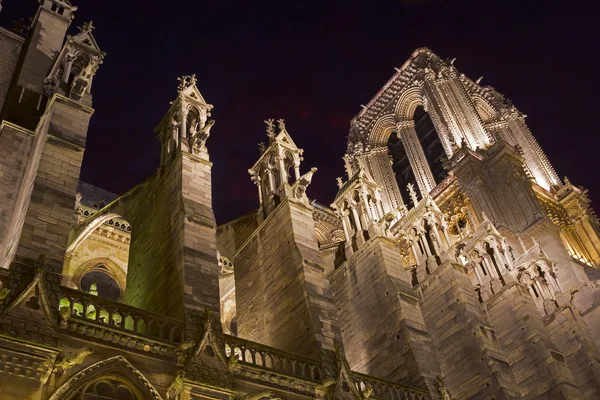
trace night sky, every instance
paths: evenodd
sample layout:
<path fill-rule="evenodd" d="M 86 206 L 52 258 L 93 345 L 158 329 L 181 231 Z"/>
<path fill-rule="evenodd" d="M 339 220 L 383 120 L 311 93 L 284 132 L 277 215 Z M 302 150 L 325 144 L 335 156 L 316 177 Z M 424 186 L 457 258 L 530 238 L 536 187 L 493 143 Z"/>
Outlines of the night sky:
<path fill-rule="evenodd" d="M 258 208 L 257 192 L 247 172 L 259 155 L 257 143 L 266 140 L 263 119 L 285 117 L 289 133 L 305 152 L 302 173 L 314 166 L 319 168 L 308 195 L 328 205 L 337 191 L 335 177 L 344 175 L 342 161 L 350 119 L 373 97 L 416 48 L 426 46 L 443 58 L 458 58 L 454 66 L 473 79 L 484 76 L 482 84 L 491 85 L 508 97 L 527 117 L 528 124 L 561 177 L 568 175 L 575 184 L 585 186 L 600 205 L 600 184 L 596 176 L 600 141 L 597 120 L 600 110 L 598 68 L 598 21 L 594 12 L 582 2 L 548 1 L 281 1 L 171 0 L 158 5 L 159 1 L 123 0 L 119 2 L 72 0 L 79 8 L 72 29 L 93 18 L 97 42 L 107 54 L 93 84 L 94 108 L 81 177 L 85 181 L 120 194 L 157 171 L 160 149 L 153 130 L 176 96 L 177 76 L 196 73 L 200 92 L 214 107 L 213 118 L 217 121 L 207 144 L 213 165 L 214 208 L 219 224 Z M 0 23 L 8 28 L 15 19 L 32 16 L 37 6 L 36 0 L 4 0 Z"/>

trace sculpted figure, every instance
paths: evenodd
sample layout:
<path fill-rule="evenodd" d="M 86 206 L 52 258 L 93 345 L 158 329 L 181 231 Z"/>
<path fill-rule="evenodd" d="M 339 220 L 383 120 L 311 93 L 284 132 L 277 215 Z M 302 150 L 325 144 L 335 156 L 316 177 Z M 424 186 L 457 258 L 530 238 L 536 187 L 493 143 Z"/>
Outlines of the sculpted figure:
<path fill-rule="evenodd" d="M 183 370 L 178 372 L 176 376 L 167 389 L 166 393 L 167 397 L 167 399 L 176 399 L 178 395 L 181 391 L 183 388 L 183 382 L 185 373 Z"/>
<path fill-rule="evenodd" d="M 273 392 L 268 390 L 264 390 L 266 391 L 262 391 L 252 392 L 247 394 L 243 396 L 240 400 L 257 400 L 265 398 L 270 399 L 276 399 Z"/>
<path fill-rule="evenodd" d="M 71 316 L 71 308 L 72 307 L 68 306 L 67 307 L 63 307 L 59 309 L 59 328 L 66 328 L 69 320 Z"/>
<path fill-rule="evenodd" d="M 54 365 L 53 371 L 56 372 L 60 369 L 61 370 L 65 370 L 77 365 L 81 364 L 87 356 L 93 353 L 93 350 L 89 348 L 84 348 L 74 353 L 62 355 L 58 357 Z"/>
<path fill-rule="evenodd" d="M 210 131 L 215 122 L 214 120 L 209 120 L 204 126 L 203 128 L 198 131 L 197 132 L 195 127 L 194 130 L 190 130 L 191 136 L 189 139 L 189 144 L 191 150 L 195 145 L 198 144 L 198 148 L 204 146 L 210 135 Z"/>
<path fill-rule="evenodd" d="M 445 386 L 444 379 L 439 374 L 436 378 L 435 383 L 436 389 L 437 389 L 440 396 L 440 399 L 445 400 L 452 400 L 448 391 Z"/>
<path fill-rule="evenodd" d="M 367 384 L 363 391 L 361 393 L 363 399 L 365 399 L 365 400 L 370 398 L 373 392 L 373 387 L 371 384 Z"/>
<path fill-rule="evenodd" d="M 310 184 L 313 176 L 317 169 L 315 166 L 311 170 L 299 178 L 294 184 L 292 188 L 294 195 L 297 199 L 301 199 L 304 195 L 307 188 Z"/>

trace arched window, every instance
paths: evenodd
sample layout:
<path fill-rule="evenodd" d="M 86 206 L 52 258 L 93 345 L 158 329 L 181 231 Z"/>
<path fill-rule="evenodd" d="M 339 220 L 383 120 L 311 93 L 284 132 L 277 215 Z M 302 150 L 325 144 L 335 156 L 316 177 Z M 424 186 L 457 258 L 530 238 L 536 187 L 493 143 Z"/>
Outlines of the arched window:
<path fill-rule="evenodd" d="M 429 114 L 424 110 L 423 106 L 418 106 L 415 111 L 413 117 L 416 132 L 435 181 L 438 185 L 447 175 L 447 172 L 444 167 L 442 161 L 447 156 L 442 145 L 440 139 Z"/>
<path fill-rule="evenodd" d="M 76 393 L 67 400 L 143 400 L 142 395 L 125 380 L 118 377 L 104 377 L 92 381 L 83 387 L 80 392 Z"/>
<path fill-rule="evenodd" d="M 392 167 L 401 197 L 404 204 L 410 206 L 411 204 L 411 200 L 408 192 L 406 189 L 409 183 L 416 187 L 418 187 L 415 177 L 410 165 L 409 160 L 404 147 L 396 132 L 393 132 L 388 139 L 388 149 L 391 160 Z"/>
<path fill-rule="evenodd" d="M 110 274 L 109 270 L 103 265 L 98 265 L 89 272 L 84 275 L 81 279 L 80 286 L 80 290 L 89 293 L 95 294 L 100 297 L 109 299 L 115 301 L 119 301 L 122 295 L 120 286 L 114 278 Z"/>
<path fill-rule="evenodd" d="M 444 167 L 442 161 L 446 155 L 438 134 L 428 113 L 424 110 L 423 106 L 417 106 L 413 115 L 414 128 L 435 182 L 438 184 L 447 176 L 447 172 Z M 393 132 L 388 139 L 388 150 L 396 180 L 404 204 L 410 206 L 412 202 L 406 188 L 409 183 L 418 188 L 417 182 L 404 146 L 397 133 Z"/>

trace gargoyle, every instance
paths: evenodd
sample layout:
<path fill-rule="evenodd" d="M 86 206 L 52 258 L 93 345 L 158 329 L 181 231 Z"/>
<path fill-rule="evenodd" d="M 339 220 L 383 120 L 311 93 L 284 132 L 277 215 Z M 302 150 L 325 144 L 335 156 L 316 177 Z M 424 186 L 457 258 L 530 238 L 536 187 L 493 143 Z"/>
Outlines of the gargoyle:
<path fill-rule="evenodd" d="M 293 184 L 292 189 L 293 194 L 296 199 L 301 199 L 305 196 L 306 188 L 310 185 L 313 176 L 317 169 L 315 166 L 311 170 L 302 176 Z"/>
<path fill-rule="evenodd" d="M 65 370 L 77 365 L 81 364 L 87 356 L 93 353 L 93 350 L 89 348 L 84 348 L 74 353 L 69 352 L 69 353 L 59 356 L 56 361 L 54 365 L 53 372 L 57 372 L 59 370 Z"/>
<path fill-rule="evenodd" d="M 257 400 L 266 398 L 269 399 L 276 399 L 276 398 L 273 392 L 268 390 L 264 390 L 266 391 L 258 391 L 249 393 L 240 398 L 240 400 Z"/>
<path fill-rule="evenodd" d="M 214 120 L 209 120 L 200 130 L 192 135 L 189 139 L 189 145 L 191 150 L 198 143 L 200 147 L 204 146 L 210 135 L 210 131 L 215 122 Z"/>

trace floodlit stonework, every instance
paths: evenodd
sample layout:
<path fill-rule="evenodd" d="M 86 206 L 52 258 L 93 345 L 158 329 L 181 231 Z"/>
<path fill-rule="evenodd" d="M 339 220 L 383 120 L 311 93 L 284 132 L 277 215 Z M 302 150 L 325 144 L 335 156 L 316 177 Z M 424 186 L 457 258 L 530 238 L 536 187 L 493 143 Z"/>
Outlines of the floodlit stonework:
<path fill-rule="evenodd" d="M 600 227 L 585 190 L 559 178 L 525 123 L 525 116 L 493 88 L 472 81 L 428 49 L 418 49 L 351 122 L 347 151 L 343 158 L 346 176 L 336 179 L 340 191 L 329 206 L 307 197 L 306 188 L 318 180 L 318 170 L 302 165 L 303 155 L 283 120 L 266 119 L 266 137 L 249 177 L 257 186 L 259 209 L 218 227 L 213 214 L 210 147 L 212 105 L 204 100 L 195 76 L 180 77 L 176 97 L 156 129 L 162 152 L 157 173 L 120 196 L 79 181 L 89 121 L 93 113 L 92 84 L 104 56 L 94 37 L 92 23 L 84 24 L 77 35 L 65 36 L 76 10 L 67 0 L 42 0 L 29 32 L 0 31 L 0 400 L 266 399 L 600 399 Z"/>

